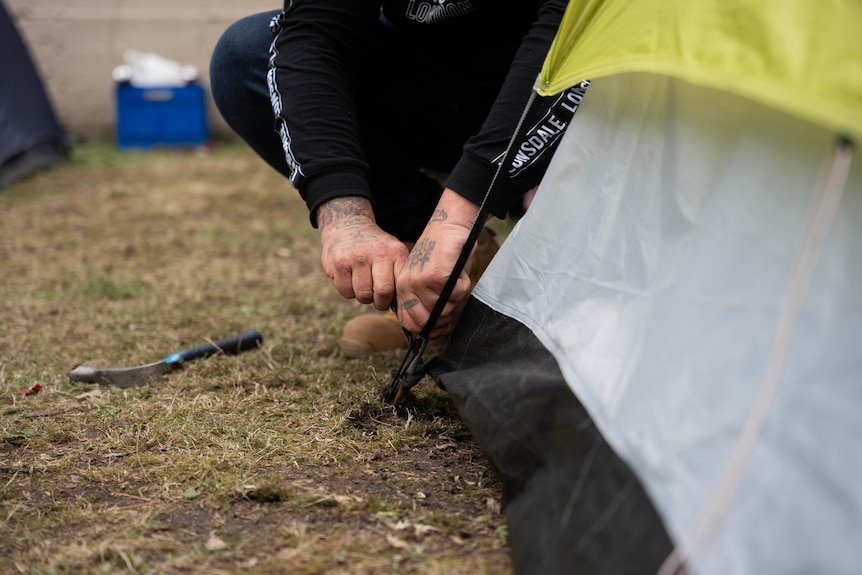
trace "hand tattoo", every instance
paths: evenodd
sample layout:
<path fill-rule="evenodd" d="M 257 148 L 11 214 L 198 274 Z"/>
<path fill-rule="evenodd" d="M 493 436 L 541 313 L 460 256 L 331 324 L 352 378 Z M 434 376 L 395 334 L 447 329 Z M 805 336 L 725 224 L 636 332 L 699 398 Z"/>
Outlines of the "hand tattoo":
<path fill-rule="evenodd" d="M 346 196 L 327 201 L 319 206 L 316 211 L 316 219 L 319 230 L 323 230 L 328 225 L 335 223 L 344 218 L 358 216 L 370 216 L 370 210 L 369 201 L 364 197 Z"/>
<path fill-rule="evenodd" d="M 401 303 L 401 307 L 402 311 L 405 311 L 410 309 L 414 307 L 420 303 L 418 299 L 414 298 Z"/>
<path fill-rule="evenodd" d="M 423 273 L 425 264 L 430 260 L 430 256 L 436 244 L 435 240 L 424 239 L 417 244 L 411 252 L 407 262 L 408 269 L 412 270 L 419 266 L 419 271 Z"/>

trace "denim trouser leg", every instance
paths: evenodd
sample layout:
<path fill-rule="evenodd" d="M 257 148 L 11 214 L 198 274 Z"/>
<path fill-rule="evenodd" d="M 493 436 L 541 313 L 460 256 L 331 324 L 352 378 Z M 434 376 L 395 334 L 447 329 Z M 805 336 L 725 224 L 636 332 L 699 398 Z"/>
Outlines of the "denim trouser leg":
<path fill-rule="evenodd" d="M 263 159 L 286 178 L 289 173 L 280 139 L 275 131 L 275 123 L 267 83 L 267 76 L 270 46 L 273 40 L 269 26 L 270 20 L 278 14 L 278 10 L 249 16 L 236 22 L 225 31 L 215 47 L 210 64 L 211 91 L 217 108 L 229 126 Z"/>

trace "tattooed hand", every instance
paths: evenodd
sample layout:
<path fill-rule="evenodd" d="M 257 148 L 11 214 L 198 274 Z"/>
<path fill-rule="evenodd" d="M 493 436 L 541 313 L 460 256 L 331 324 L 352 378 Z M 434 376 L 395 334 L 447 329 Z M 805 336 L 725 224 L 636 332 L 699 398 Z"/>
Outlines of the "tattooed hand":
<path fill-rule="evenodd" d="M 403 243 L 378 227 L 369 201 L 361 197 L 340 197 L 329 201 L 318 207 L 316 215 L 322 246 L 321 261 L 325 272 L 332 280 L 339 294 L 348 299 L 355 298 L 362 303 L 373 303 L 376 309 L 385 311 L 391 304 L 395 289 L 395 277 L 407 258 L 407 249 Z"/>
<path fill-rule="evenodd" d="M 422 235 L 413 248 L 397 280 L 398 314 L 403 326 L 413 333 L 419 333 L 427 321 L 443 289 L 463 247 L 479 208 L 474 204 L 450 189 L 446 189 Z M 451 330 L 458 318 L 462 304 L 470 294 L 471 286 L 468 274 L 470 261 L 460 275 L 454 290 L 430 334 L 432 338 L 440 337 Z"/>

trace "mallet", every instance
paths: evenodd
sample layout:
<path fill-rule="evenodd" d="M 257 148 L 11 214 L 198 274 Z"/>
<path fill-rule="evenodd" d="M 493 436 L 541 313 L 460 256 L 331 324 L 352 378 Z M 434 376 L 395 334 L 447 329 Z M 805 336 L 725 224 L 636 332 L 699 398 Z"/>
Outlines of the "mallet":
<path fill-rule="evenodd" d="M 132 367 L 119 367 L 101 368 L 85 365 L 77 365 L 70 370 L 69 377 L 72 382 L 97 383 L 125 388 L 145 385 L 166 376 L 169 372 L 181 368 L 185 362 L 222 353 L 236 355 L 244 351 L 260 347 L 264 337 L 256 330 L 247 330 L 230 336 L 173 353 L 161 360 L 153 363 Z"/>

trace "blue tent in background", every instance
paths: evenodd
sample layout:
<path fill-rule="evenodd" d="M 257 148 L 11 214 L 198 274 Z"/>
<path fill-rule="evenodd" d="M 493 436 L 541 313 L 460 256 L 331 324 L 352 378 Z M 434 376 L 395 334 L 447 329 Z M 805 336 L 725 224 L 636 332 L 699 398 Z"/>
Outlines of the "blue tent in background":
<path fill-rule="evenodd" d="M 33 61 L 5 6 L 0 1 L 0 189 L 7 187 L 19 179 L 64 160 L 66 156 L 64 132 L 59 123 Z"/>

